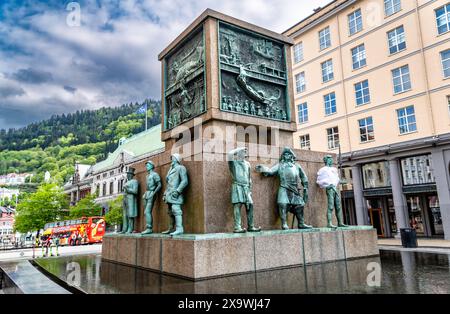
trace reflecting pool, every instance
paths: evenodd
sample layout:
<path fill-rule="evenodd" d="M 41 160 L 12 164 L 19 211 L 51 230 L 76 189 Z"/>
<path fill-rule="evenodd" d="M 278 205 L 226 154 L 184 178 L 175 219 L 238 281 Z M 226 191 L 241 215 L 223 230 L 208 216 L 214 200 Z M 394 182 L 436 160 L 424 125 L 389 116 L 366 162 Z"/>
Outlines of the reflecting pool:
<path fill-rule="evenodd" d="M 87 293 L 103 294 L 107 293 L 136 294 L 191 294 L 195 293 L 208 294 L 222 293 L 227 294 L 273 294 L 361 293 L 450 293 L 450 255 L 408 252 L 382 251 L 379 257 L 369 258 L 347 261 L 342 261 L 310 266 L 254 273 L 195 282 L 144 270 L 102 261 L 100 255 L 93 255 L 66 257 L 35 260 L 39 265 L 55 276 Z"/>

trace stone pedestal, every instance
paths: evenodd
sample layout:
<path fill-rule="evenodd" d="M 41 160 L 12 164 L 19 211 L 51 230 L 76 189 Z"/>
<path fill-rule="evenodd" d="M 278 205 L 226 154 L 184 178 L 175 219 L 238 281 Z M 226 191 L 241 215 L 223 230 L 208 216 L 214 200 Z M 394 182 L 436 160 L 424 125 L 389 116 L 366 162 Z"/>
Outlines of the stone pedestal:
<path fill-rule="evenodd" d="M 308 230 L 266 231 L 259 233 L 235 234 L 220 234 L 186 235 L 174 237 L 156 234 L 146 236 L 134 235 L 105 235 L 102 253 L 102 258 L 108 261 L 151 270 L 161 273 L 196 280 L 299 266 L 379 255 L 376 230 L 371 227 L 360 226 L 339 229 L 329 229 L 325 228 Z"/>

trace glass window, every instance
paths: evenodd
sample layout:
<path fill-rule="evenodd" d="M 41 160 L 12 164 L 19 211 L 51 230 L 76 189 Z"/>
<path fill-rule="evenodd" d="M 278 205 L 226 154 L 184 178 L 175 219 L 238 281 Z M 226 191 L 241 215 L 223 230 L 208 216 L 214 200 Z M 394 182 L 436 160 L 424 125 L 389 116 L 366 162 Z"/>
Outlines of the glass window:
<path fill-rule="evenodd" d="M 321 64 L 322 72 L 322 78 L 324 83 L 334 79 L 334 77 L 333 64 L 332 59 L 326 61 Z"/>
<path fill-rule="evenodd" d="M 399 0 L 384 0 L 385 11 L 385 15 L 388 16 L 393 14 L 401 10 L 401 1 Z"/>
<path fill-rule="evenodd" d="M 327 129 L 327 135 L 328 147 L 330 150 L 335 149 L 339 147 L 339 132 L 338 127 L 335 127 Z"/>
<path fill-rule="evenodd" d="M 396 53 L 405 49 L 406 49 L 406 42 L 404 28 L 405 27 L 401 26 L 387 33 L 388 38 L 388 42 L 390 54 Z"/>
<path fill-rule="evenodd" d="M 305 149 L 309 150 L 311 149 L 310 144 L 310 136 L 311 135 L 308 134 L 300 136 L 300 145 L 301 149 Z"/>
<path fill-rule="evenodd" d="M 110 182 L 109 190 L 109 194 L 112 195 L 114 191 L 114 189 L 113 182 Z"/>
<path fill-rule="evenodd" d="M 389 187 L 391 186 L 390 177 L 389 164 L 386 160 L 382 162 L 378 162 L 374 163 L 366 164 L 362 166 L 364 188 L 367 189 L 376 188 Z"/>
<path fill-rule="evenodd" d="M 410 66 L 406 65 L 405 66 L 392 70 L 393 82 L 394 88 L 394 92 L 395 94 L 403 92 L 408 90 L 411 89 L 411 83 L 410 78 L 409 67 Z"/>
<path fill-rule="evenodd" d="M 441 56 L 442 66 L 445 79 L 446 78 L 450 77 L 450 49 L 442 52 L 441 51 Z"/>
<path fill-rule="evenodd" d="M 355 89 L 356 103 L 359 107 L 359 105 L 363 105 L 369 103 L 371 99 L 370 96 L 369 84 L 368 80 L 366 80 L 355 84 Z"/>
<path fill-rule="evenodd" d="M 348 15 L 349 33 L 351 35 L 352 35 L 362 30 L 363 25 L 362 24 L 362 18 L 361 9 L 359 9 L 355 11 Z"/>
<path fill-rule="evenodd" d="M 298 111 L 299 123 L 304 123 L 308 122 L 308 108 L 307 103 L 303 103 L 303 104 L 298 105 Z"/>
<path fill-rule="evenodd" d="M 330 29 L 331 28 L 327 27 L 326 28 L 320 31 L 319 34 L 319 38 L 320 50 L 326 49 L 327 48 L 331 46 L 331 40 Z"/>
<path fill-rule="evenodd" d="M 342 178 L 343 183 L 342 188 L 344 191 L 348 191 L 353 190 L 353 181 L 352 168 L 350 167 L 343 167 L 341 172 Z"/>
<path fill-rule="evenodd" d="M 433 173 L 432 166 L 431 155 L 424 155 L 411 158 L 406 158 L 401 160 L 401 165 L 404 185 L 409 185 L 430 184 L 435 183 L 435 178 Z"/>
<path fill-rule="evenodd" d="M 352 56 L 352 66 L 354 70 L 358 69 L 366 65 L 366 55 L 365 46 L 366 45 L 362 44 L 356 47 L 351 50 Z"/>
<path fill-rule="evenodd" d="M 435 10 L 436 20 L 439 35 L 440 34 L 442 34 L 450 30 L 450 3 L 446 4 L 446 5 Z"/>
<path fill-rule="evenodd" d="M 369 118 L 362 119 L 358 121 L 359 125 L 360 134 L 360 138 L 361 142 L 366 142 L 371 141 L 375 139 L 374 134 L 373 118 L 371 117 L 367 117 Z"/>
<path fill-rule="evenodd" d="M 301 43 L 294 45 L 294 61 L 296 64 L 302 61 L 303 61 L 304 57 L 303 52 L 303 44 L 301 41 Z"/>
<path fill-rule="evenodd" d="M 336 97 L 334 92 L 331 93 L 324 96 L 325 114 L 328 115 L 330 115 L 336 113 L 337 109 L 336 108 Z"/>
<path fill-rule="evenodd" d="M 407 106 L 409 107 L 402 108 L 397 110 L 399 129 L 401 134 L 404 134 L 416 131 L 417 129 L 416 121 L 415 112 L 414 106 Z"/>
<path fill-rule="evenodd" d="M 296 91 L 297 93 L 301 93 L 305 91 L 306 87 L 305 72 L 301 72 L 295 76 L 296 82 Z"/>

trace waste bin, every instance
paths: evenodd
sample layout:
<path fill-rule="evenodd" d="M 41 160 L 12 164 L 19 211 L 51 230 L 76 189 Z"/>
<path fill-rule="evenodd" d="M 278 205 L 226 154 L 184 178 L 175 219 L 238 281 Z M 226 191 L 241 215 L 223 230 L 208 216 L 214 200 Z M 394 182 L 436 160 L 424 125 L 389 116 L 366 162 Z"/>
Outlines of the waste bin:
<path fill-rule="evenodd" d="M 417 236 L 416 230 L 412 228 L 403 228 L 405 229 L 400 229 L 401 234 L 402 246 L 405 248 L 416 248 L 418 247 Z"/>

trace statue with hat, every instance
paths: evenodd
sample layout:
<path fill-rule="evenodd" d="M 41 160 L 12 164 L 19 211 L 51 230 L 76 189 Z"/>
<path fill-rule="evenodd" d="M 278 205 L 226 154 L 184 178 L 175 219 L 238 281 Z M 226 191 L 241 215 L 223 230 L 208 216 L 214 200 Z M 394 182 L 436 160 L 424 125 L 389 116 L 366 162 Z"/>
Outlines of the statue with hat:
<path fill-rule="evenodd" d="M 130 167 L 127 171 L 127 181 L 124 185 L 123 190 L 124 194 L 123 207 L 123 224 L 121 233 L 131 234 L 134 230 L 134 226 L 135 220 L 138 215 L 138 208 L 137 199 L 139 187 L 138 180 L 134 179 L 135 173 L 135 169 Z"/>
<path fill-rule="evenodd" d="M 242 206 L 245 206 L 247 214 L 247 218 L 248 232 L 257 232 L 261 231 L 261 228 L 255 227 L 253 217 L 252 183 L 251 174 L 251 166 L 249 162 L 245 160 L 248 156 L 248 150 L 245 148 L 238 148 L 233 150 L 228 153 L 228 163 L 232 178 L 232 187 L 231 196 L 234 209 L 234 233 L 243 233 L 247 231 L 241 227 L 241 210 Z"/>
<path fill-rule="evenodd" d="M 144 208 L 145 208 L 144 212 L 146 220 L 146 230 L 141 233 L 142 235 L 151 234 L 153 233 L 153 220 L 152 213 L 157 194 L 161 189 L 162 185 L 160 176 L 154 171 L 155 165 L 151 160 L 146 163 L 146 167 L 148 174 L 146 180 L 146 187 L 147 189 L 143 196 L 144 204 Z"/>
<path fill-rule="evenodd" d="M 317 183 L 321 188 L 326 190 L 327 197 L 328 201 L 327 216 L 327 228 L 337 228 L 332 223 L 332 217 L 333 209 L 335 209 L 335 213 L 337 218 L 338 223 L 338 227 L 348 227 L 344 223 L 343 219 L 341 201 L 340 193 L 338 187 L 341 182 L 337 168 L 333 166 L 333 157 L 330 155 L 328 155 L 323 158 L 325 166 L 318 171 L 317 176 Z"/>
<path fill-rule="evenodd" d="M 169 223 L 169 229 L 162 234 L 179 235 L 184 233 L 182 217 L 183 213 L 181 207 L 184 203 L 183 192 L 188 185 L 187 169 L 181 164 L 181 157 L 178 153 L 171 156 L 171 167 L 166 177 L 167 186 L 164 195 L 163 200 L 168 206 L 168 212 L 170 220 Z"/>
<path fill-rule="evenodd" d="M 297 160 L 296 155 L 292 149 L 288 147 L 285 147 L 282 152 L 279 163 L 271 168 L 269 168 L 263 165 L 258 165 L 255 170 L 267 177 L 270 176 L 278 176 L 280 183 L 277 200 L 279 213 L 281 220 L 282 229 L 288 231 L 289 227 L 287 223 L 287 213 L 290 212 L 294 214 L 298 221 L 298 229 L 311 229 L 312 227 L 306 224 L 304 218 L 304 208 L 308 200 L 308 179 L 306 173 L 296 161 Z M 299 188 L 300 183 L 303 187 L 303 194 L 300 193 Z"/>

